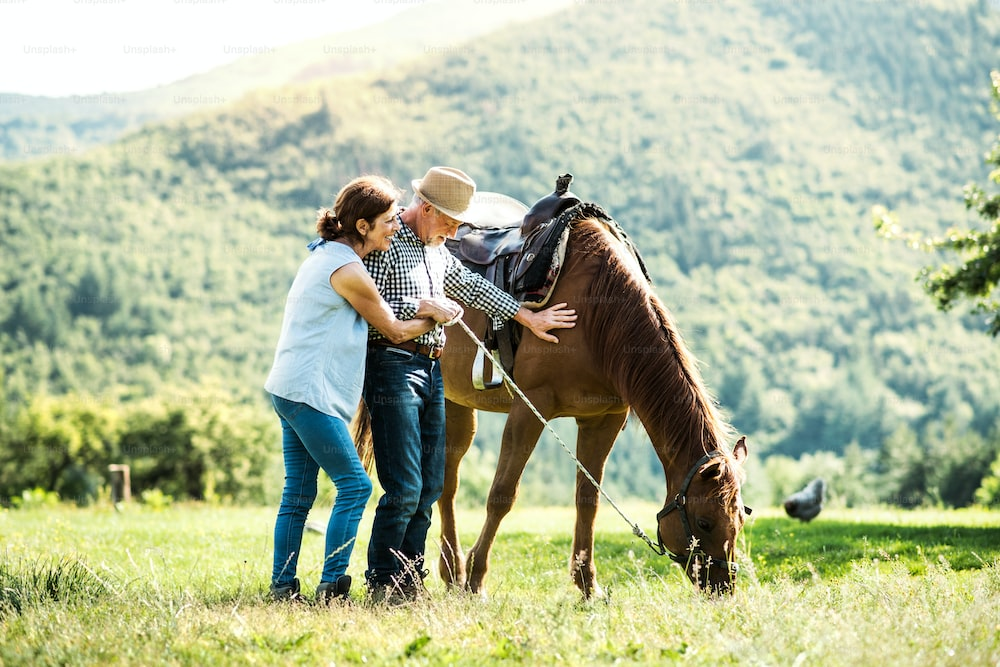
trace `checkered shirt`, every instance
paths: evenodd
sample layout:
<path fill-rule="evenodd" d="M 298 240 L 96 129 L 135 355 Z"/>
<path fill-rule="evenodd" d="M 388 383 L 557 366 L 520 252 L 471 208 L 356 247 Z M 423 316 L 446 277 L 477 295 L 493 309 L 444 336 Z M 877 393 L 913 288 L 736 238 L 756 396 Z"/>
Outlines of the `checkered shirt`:
<path fill-rule="evenodd" d="M 465 306 L 478 309 L 491 316 L 495 327 L 514 317 L 520 308 L 518 301 L 482 277 L 463 266 L 444 245 L 433 247 L 425 246 L 411 229 L 400 221 L 401 228 L 394 237 L 388 251 L 373 251 L 364 258 L 364 263 L 380 292 L 399 320 L 414 319 L 421 299 L 447 297 L 460 302 Z M 446 338 L 443 325 L 438 324 L 431 330 L 416 338 L 416 342 L 434 347 L 443 346 Z M 369 340 L 380 339 L 384 337 L 373 327 L 369 327 Z"/>

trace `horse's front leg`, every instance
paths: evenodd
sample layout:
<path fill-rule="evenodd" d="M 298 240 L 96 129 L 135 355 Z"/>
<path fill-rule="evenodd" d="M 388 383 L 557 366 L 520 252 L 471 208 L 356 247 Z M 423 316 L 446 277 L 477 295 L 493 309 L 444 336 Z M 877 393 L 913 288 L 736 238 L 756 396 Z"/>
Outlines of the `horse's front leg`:
<path fill-rule="evenodd" d="M 498 464 L 488 497 L 485 522 L 477 541 L 469 551 L 466 561 L 467 587 L 473 592 L 485 595 L 483 582 L 488 571 L 490 554 L 501 521 L 511 510 L 517 494 L 520 480 L 527 462 L 536 444 L 543 426 L 519 399 L 513 404 L 504 429 Z"/>
<path fill-rule="evenodd" d="M 445 476 L 442 494 L 438 501 L 440 520 L 440 547 L 439 570 L 440 576 L 449 588 L 462 588 L 465 584 L 466 572 L 458 534 L 455 514 L 457 494 L 460 482 L 459 477 L 459 469 L 462 460 L 472 444 L 477 425 L 476 411 L 446 400 L 445 406 L 446 418 L 446 445 Z"/>
<path fill-rule="evenodd" d="M 576 481 L 576 520 L 572 550 L 570 558 L 570 573 L 576 585 L 583 593 L 585 597 L 602 596 L 603 592 L 597 583 L 594 553 L 594 529 L 599 500 L 599 492 L 592 482 L 578 469 Z M 622 427 L 627 416 L 627 412 L 606 414 L 598 417 L 578 418 L 577 459 L 598 483 L 602 482 L 605 464 L 616 438 Z"/>

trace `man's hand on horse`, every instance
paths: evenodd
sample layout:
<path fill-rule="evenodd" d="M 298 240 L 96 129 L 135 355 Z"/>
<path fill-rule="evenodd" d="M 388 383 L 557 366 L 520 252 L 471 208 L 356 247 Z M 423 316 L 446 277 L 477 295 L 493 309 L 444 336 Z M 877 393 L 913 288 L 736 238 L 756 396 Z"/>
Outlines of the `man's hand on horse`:
<path fill-rule="evenodd" d="M 547 332 L 552 329 L 565 329 L 574 327 L 577 317 L 575 309 L 566 309 L 567 303 L 562 302 L 540 311 L 532 311 L 522 306 L 513 319 L 522 324 L 541 340 L 553 343 L 559 343 L 559 338 Z"/>

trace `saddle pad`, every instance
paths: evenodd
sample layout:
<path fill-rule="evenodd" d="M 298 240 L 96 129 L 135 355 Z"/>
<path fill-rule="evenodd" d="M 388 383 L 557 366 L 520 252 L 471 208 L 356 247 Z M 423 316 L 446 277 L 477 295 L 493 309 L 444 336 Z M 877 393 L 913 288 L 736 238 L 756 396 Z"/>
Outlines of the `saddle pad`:
<path fill-rule="evenodd" d="M 537 252 L 525 248 L 515 269 L 515 275 L 523 269 L 522 280 L 516 280 L 513 290 L 514 296 L 526 306 L 533 309 L 545 306 L 563 266 L 570 229 L 569 221 L 564 221 L 559 226 L 552 224 L 548 227 L 537 228 L 539 232 L 548 232 L 543 244 L 539 246 Z"/>
<path fill-rule="evenodd" d="M 636 248 L 620 225 L 597 204 L 585 202 L 569 208 L 547 224 L 537 228 L 527 238 L 514 270 L 514 276 L 512 294 L 530 307 L 541 307 L 546 304 L 563 266 L 571 223 L 582 218 L 594 218 L 605 224 L 612 233 L 623 242 L 637 261 L 645 277 L 649 280 L 648 272 Z"/>

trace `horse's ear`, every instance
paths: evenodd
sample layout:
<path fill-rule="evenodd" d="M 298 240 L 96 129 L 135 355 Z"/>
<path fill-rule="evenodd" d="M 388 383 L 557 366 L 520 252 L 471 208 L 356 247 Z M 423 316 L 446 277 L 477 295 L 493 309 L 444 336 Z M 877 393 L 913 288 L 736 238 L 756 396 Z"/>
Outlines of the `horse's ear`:
<path fill-rule="evenodd" d="M 733 455 L 736 461 L 742 464 L 748 456 L 748 447 L 746 443 L 746 437 L 742 435 L 734 446 Z"/>

